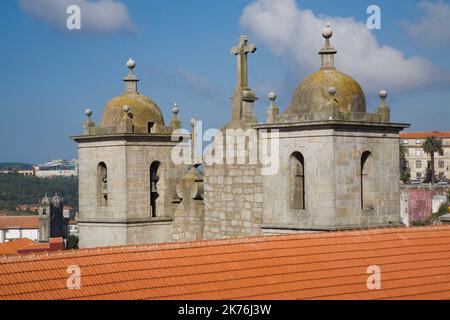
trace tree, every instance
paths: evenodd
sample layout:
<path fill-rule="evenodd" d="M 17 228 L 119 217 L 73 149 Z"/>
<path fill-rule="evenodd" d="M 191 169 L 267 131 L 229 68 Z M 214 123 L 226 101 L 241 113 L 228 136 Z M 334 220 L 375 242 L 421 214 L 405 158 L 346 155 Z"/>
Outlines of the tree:
<path fill-rule="evenodd" d="M 433 184 L 435 179 L 435 153 L 442 153 L 443 151 L 443 145 L 442 140 L 436 137 L 433 136 L 426 139 L 422 147 L 425 153 L 429 154 L 431 157 L 430 169 L 431 177 L 430 182 L 431 180 L 431 184 Z"/>
<path fill-rule="evenodd" d="M 399 146 L 400 162 L 400 178 L 405 184 L 410 180 L 411 174 L 410 176 L 410 171 L 407 165 L 406 155 L 408 151 L 407 147 L 405 143 L 401 142 Z"/>
<path fill-rule="evenodd" d="M 73 249 L 78 249 L 79 247 L 78 248 L 79 241 L 79 237 L 75 235 L 69 235 L 67 239 L 67 248 L 68 250 Z"/>

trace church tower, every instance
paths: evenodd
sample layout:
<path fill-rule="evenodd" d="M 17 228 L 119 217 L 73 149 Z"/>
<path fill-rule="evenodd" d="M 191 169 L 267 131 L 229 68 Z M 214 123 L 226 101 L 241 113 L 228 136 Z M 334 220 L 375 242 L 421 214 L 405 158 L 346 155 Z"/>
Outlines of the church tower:
<path fill-rule="evenodd" d="M 134 71 L 137 64 L 130 58 L 127 63 L 129 73 L 123 80 L 126 88 L 123 94 L 109 101 L 104 108 L 100 124 L 97 128 L 91 117 L 93 113 L 90 109 L 86 110 L 87 117 L 84 134 L 72 138 L 78 143 L 79 159 L 79 219 L 80 247 L 94 247 L 162 242 L 171 241 L 171 226 L 176 206 L 177 195 L 176 190 L 176 181 L 188 170 L 184 165 L 175 166 L 171 160 L 171 150 L 180 140 L 172 141 L 172 133 L 181 127 L 181 123 L 177 117 L 179 110 L 178 106 L 173 109 L 173 121 L 166 127 L 162 112 L 155 102 L 138 91 L 138 79 Z"/>
<path fill-rule="evenodd" d="M 328 23 L 322 34 L 325 40 L 324 46 L 319 53 L 321 57 L 321 69 L 301 81 L 294 94 L 290 105 L 283 114 L 277 116 L 278 110 L 274 103 L 276 96 L 272 94 L 269 99 L 273 102 L 269 108 L 267 124 L 254 126 L 258 130 L 279 131 L 279 170 L 277 174 L 263 177 L 264 183 L 263 193 L 264 205 L 262 232 L 268 234 L 284 232 L 325 231 L 377 227 L 400 226 L 399 153 L 399 132 L 408 127 L 408 124 L 390 122 L 390 109 L 386 103 L 387 93 L 383 89 L 380 93 L 381 103 L 374 113 L 367 112 L 365 95 L 360 85 L 351 77 L 337 70 L 334 63 L 337 50 L 332 47 L 331 42 L 333 31 Z"/>

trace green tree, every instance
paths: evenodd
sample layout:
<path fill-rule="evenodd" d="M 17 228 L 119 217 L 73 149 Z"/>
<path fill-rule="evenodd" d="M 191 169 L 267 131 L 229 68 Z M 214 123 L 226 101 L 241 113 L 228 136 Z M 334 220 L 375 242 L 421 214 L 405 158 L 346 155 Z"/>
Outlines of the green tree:
<path fill-rule="evenodd" d="M 435 178 L 435 153 L 442 153 L 443 151 L 443 145 L 442 140 L 436 137 L 430 137 L 425 140 L 425 141 L 422 147 L 425 153 L 429 154 L 431 157 L 431 161 L 430 168 L 431 178 L 430 180 L 433 185 Z"/>
<path fill-rule="evenodd" d="M 67 248 L 68 250 L 73 249 L 78 249 L 79 247 L 78 248 L 79 241 L 79 237 L 74 235 L 69 235 L 67 239 Z"/>

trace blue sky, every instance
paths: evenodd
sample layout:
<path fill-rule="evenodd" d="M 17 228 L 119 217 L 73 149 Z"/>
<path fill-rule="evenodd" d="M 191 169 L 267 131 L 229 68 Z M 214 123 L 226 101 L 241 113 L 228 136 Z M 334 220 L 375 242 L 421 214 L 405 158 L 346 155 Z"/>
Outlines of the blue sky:
<path fill-rule="evenodd" d="M 322 42 L 319 25 L 330 20 L 335 30 L 338 67 L 361 82 L 366 93 L 369 111 L 375 110 L 378 102 L 377 91 L 388 89 L 393 121 L 412 123 L 412 130 L 450 130 L 450 58 L 450 36 L 444 33 L 450 19 L 450 3 L 446 1 L 383 1 L 345 0 L 336 1 L 314 0 L 235 0 L 219 1 L 205 0 L 99 1 L 118 5 L 105 21 L 88 14 L 80 32 L 65 29 L 66 13 L 61 10 L 61 3 L 99 3 L 86 0 L 8 0 L 0 2 L 1 69 L 0 82 L 1 109 L 0 124 L 0 162 L 14 161 L 39 163 L 56 158 L 77 158 L 76 144 L 68 138 L 83 131 L 84 109 L 93 108 L 95 122 L 99 122 L 102 110 L 107 101 L 123 92 L 122 78 L 128 73 L 125 64 L 130 56 L 137 62 L 136 73 L 141 80 L 140 91 L 157 102 L 169 123 L 173 102 L 179 103 L 183 125 L 188 128 L 190 118 L 195 117 L 204 121 L 204 128 L 218 128 L 230 119 L 231 111 L 230 99 L 235 85 L 236 61 L 229 51 L 238 41 L 241 33 L 246 33 L 259 50 L 250 57 L 249 83 L 259 97 L 256 107 L 259 120 L 263 122 L 268 104 L 267 93 L 272 90 L 278 93 L 277 105 L 283 110 L 287 107 L 298 82 L 321 65 L 317 54 Z M 382 11 L 382 30 L 344 33 L 346 29 L 360 31 L 368 16 L 366 9 L 371 4 L 378 4 Z M 353 57 L 357 47 L 369 62 Z"/>

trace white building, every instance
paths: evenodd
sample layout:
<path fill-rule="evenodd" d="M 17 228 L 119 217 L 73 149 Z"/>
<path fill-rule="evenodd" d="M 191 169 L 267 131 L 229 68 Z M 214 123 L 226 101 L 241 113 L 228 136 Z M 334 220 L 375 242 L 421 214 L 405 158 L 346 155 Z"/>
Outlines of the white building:
<path fill-rule="evenodd" d="M 439 154 L 435 154 L 435 173 L 441 180 L 450 179 L 450 132 L 407 132 L 400 134 L 401 142 L 405 145 L 407 150 L 405 157 L 407 162 L 406 164 L 411 173 L 411 179 L 426 179 L 428 167 L 431 161 L 431 157 L 423 151 L 422 146 L 428 137 L 436 137 L 443 140 L 443 153 Z"/>
<path fill-rule="evenodd" d="M 34 167 L 35 175 L 38 177 L 44 177 L 65 176 L 78 176 L 78 164 L 77 160 L 65 161 L 67 160 L 53 160 L 49 162 L 41 165 L 39 165 Z"/>
<path fill-rule="evenodd" d="M 7 242 L 23 238 L 27 238 L 36 241 L 39 239 L 39 216 L 0 216 L 0 243 Z"/>

